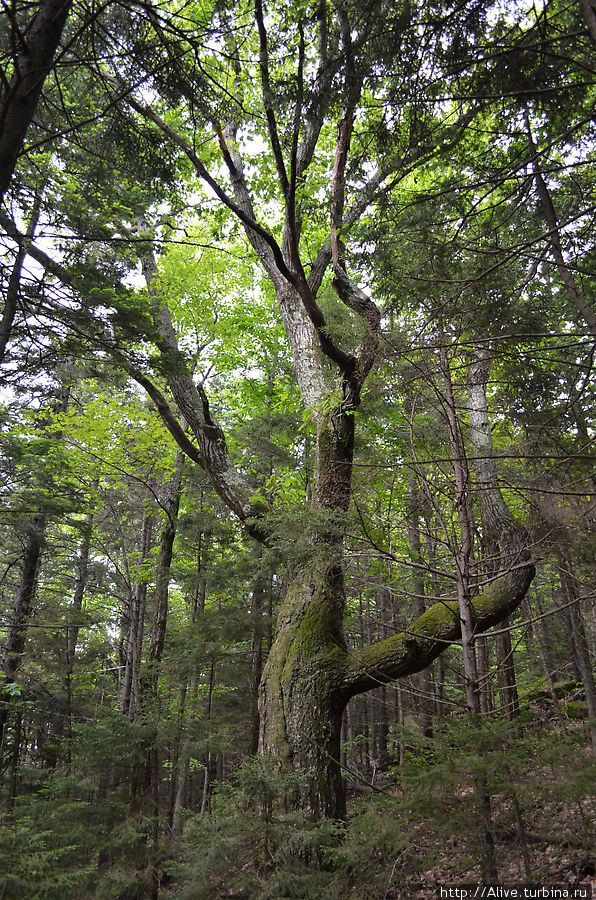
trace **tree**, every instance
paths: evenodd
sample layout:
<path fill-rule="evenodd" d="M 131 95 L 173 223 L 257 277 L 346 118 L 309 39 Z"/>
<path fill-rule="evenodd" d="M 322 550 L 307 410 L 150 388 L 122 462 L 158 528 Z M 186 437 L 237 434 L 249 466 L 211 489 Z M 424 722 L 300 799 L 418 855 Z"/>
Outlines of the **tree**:
<path fill-rule="evenodd" d="M 284 215 L 281 243 L 257 219 L 243 160 L 237 112 L 223 121 L 211 120 L 234 195 L 229 194 L 211 174 L 188 140 L 158 113 L 129 94 L 128 101 L 134 111 L 170 138 L 185 154 L 199 176 L 239 221 L 274 287 L 292 353 L 295 376 L 314 426 L 316 440 L 313 505 L 318 514 L 312 533 L 312 559 L 296 572 L 278 617 L 276 636 L 263 673 L 260 692 L 261 750 L 307 772 L 305 789 L 298 801 L 316 815 L 343 816 L 344 803 L 339 761 L 339 739 L 342 713 L 348 698 L 373 686 L 426 667 L 445 645 L 440 642 L 460 636 L 460 617 L 449 604 L 437 604 L 412 625 L 409 636 L 397 635 L 358 653 L 348 653 L 341 629 L 345 599 L 341 557 L 343 520 L 350 503 L 355 421 L 365 380 L 376 360 L 380 338 L 381 311 L 348 275 L 341 233 L 346 236 L 386 178 L 405 169 L 402 153 L 371 177 L 346 213 L 348 158 L 355 130 L 357 110 L 370 83 L 369 48 L 386 24 L 375 7 L 359 25 L 357 41 L 352 38 L 354 10 L 338 4 L 328 33 L 327 10 L 317 7 L 317 30 L 305 37 L 304 23 L 296 22 L 288 40 L 296 41 L 299 62 L 293 116 L 284 124 L 291 137 L 285 149 L 279 137 L 284 117 L 273 83 L 285 75 L 279 54 L 286 42 L 276 34 L 276 59 L 273 63 L 263 7 L 255 4 L 260 91 L 270 151 L 277 174 Z M 252 489 L 232 465 L 221 430 L 212 414 L 204 391 L 193 384 L 173 331 L 164 288 L 150 260 L 143 263 L 153 307 L 154 322 L 170 390 L 196 438 L 202 460 L 221 498 L 245 521 L 254 537 L 268 541 L 262 514 L 252 498 Z M 323 138 L 323 122 L 332 110 L 334 68 L 339 74 L 339 91 L 335 98 L 338 134 L 330 176 L 331 218 L 329 242 L 322 245 L 307 277 L 300 244 L 306 220 L 302 197 L 308 196 L 309 172 Z M 508 550 L 515 560 L 469 608 L 468 628 L 495 624 L 521 601 L 534 572 L 522 541 Z M 333 264 L 333 290 L 353 316 L 347 348 L 334 334 L 316 297 L 328 264 Z M 228 44 L 239 104 L 254 100 L 243 78 L 241 57 L 234 44 Z M 410 165 L 437 151 L 436 141 L 430 140 L 415 148 L 410 134 Z M 319 47 L 315 73 L 309 57 L 317 43 Z M 438 142 L 441 150 L 454 141 L 450 132 Z M 404 25 L 402 10 L 392 21 L 392 28 Z M 185 450 L 178 429 L 171 431 Z M 336 383 L 329 381 L 329 365 Z"/>
<path fill-rule="evenodd" d="M 499 122 L 487 112 L 487 90 L 498 68 L 500 92 L 508 96 L 510 83 L 491 55 L 508 27 L 504 20 L 489 28 L 485 14 L 470 3 L 457 12 L 373 4 L 364 11 L 349 3 L 266 11 L 258 1 L 253 10 L 239 4 L 234 28 L 215 9 L 191 27 L 177 14 L 168 22 L 163 9 L 117 25 L 113 68 L 104 60 L 92 70 L 93 89 L 107 96 L 120 130 L 167 148 L 170 182 L 183 174 L 186 184 L 168 193 L 169 212 L 158 210 L 154 158 L 139 157 L 154 180 L 146 192 L 126 153 L 118 172 L 89 199 L 87 210 L 67 211 L 65 199 L 80 196 L 67 184 L 58 189 L 61 223 L 73 228 L 75 246 L 59 262 L 31 243 L 28 253 L 68 290 L 68 303 L 46 291 L 42 300 L 45 315 L 67 327 L 84 348 L 106 356 L 146 390 L 182 451 L 207 472 L 217 493 L 255 539 L 268 546 L 277 541 L 274 503 L 250 481 L 245 460 L 237 461 L 208 391 L 209 380 L 196 377 L 195 367 L 205 349 L 180 328 L 162 260 L 156 262 L 152 248 L 175 234 L 171 219 L 177 203 L 196 195 L 213 238 L 241 244 L 269 279 L 262 292 L 275 294 L 304 408 L 303 426 L 314 446 L 310 519 L 305 537 L 307 554 L 292 560 L 292 575 L 260 686 L 261 751 L 309 774 L 295 801 L 321 816 L 342 817 L 345 804 L 338 756 L 341 718 L 349 697 L 425 668 L 467 626 L 467 638 L 499 621 L 521 602 L 534 573 L 524 532 L 511 526 L 508 513 L 503 566 L 480 596 L 469 596 L 462 548 L 461 608 L 451 599 L 433 605 L 404 632 L 350 653 L 343 635 L 344 596 L 343 541 L 351 499 L 356 428 L 369 375 L 396 334 L 390 323 L 400 298 L 381 290 L 376 301 L 356 284 L 373 285 L 378 273 L 366 257 L 366 232 L 372 238 L 380 221 L 388 235 L 392 217 L 431 214 L 441 204 L 442 221 L 467 214 L 487 160 L 498 171 L 501 157 L 473 157 L 472 126 Z M 77 141 L 90 154 L 105 147 L 123 148 L 108 128 L 100 134 L 95 126 L 77 132 Z M 505 57 L 527 61 L 539 26 L 524 26 L 517 42 L 507 33 Z M 131 266 L 134 254 L 140 259 L 147 290 L 134 292 L 110 275 Z M 87 238 L 104 242 L 101 264 L 73 265 Z M 472 164 L 472 186 L 464 199 L 452 197 Z M 447 199 L 434 197 L 431 172 L 440 171 Z M 407 246 L 392 247 L 395 261 L 414 263 Z M 445 300 L 435 282 L 431 313 Z M 17 228 L 3 220 L 8 236 L 21 241 Z M 463 279 L 465 286 L 484 277 L 477 270 Z M 424 310 L 424 298 L 412 291 L 412 303 Z M 541 88 L 532 71 L 527 93 Z M 519 172 L 504 153 L 507 174 Z M 122 239 L 128 248 L 119 255 L 112 248 Z M 247 298 L 257 293 L 253 284 L 245 284 Z M 494 230 L 502 237 L 507 217 Z M 462 484 L 457 500 L 464 514 Z"/>

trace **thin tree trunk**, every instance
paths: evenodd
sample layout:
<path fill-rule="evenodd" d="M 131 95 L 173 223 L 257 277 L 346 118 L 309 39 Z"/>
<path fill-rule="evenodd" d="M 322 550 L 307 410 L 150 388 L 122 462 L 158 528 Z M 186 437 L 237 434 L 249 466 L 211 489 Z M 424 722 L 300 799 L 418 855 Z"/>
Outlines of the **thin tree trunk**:
<path fill-rule="evenodd" d="M 549 239 L 557 270 L 566 288 L 568 295 L 582 316 L 592 335 L 596 338 L 596 314 L 585 297 L 565 261 L 561 240 L 559 224 L 551 196 L 542 173 L 538 153 L 532 135 L 529 116 L 526 109 L 526 128 L 537 191 L 549 232 Z"/>
<path fill-rule="evenodd" d="M 396 722 L 400 729 L 403 729 L 405 722 L 405 708 L 402 685 L 399 680 L 396 686 Z M 398 751 L 398 756 L 397 760 L 399 767 L 403 766 L 405 759 L 403 736 L 400 736 L 397 747 Z"/>
<path fill-rule="evenodd" d="M 437 666 L 437 680 L 436 703 L 436 715 L 444 715 L 444 705 L 443 700 L 444 696 L 445 674 L 445 661 L 442 655 L 438 657 Z"/>
<path fill-rule="evenodd" d="M 43 193 L 43 187 L 36 195 L 31 212 L 24 240 L 19 245 L 7 287 L 4 308 L 0 325 L 0 364 L 5 359 L 7 345 L 11 336 L 14 319 L 17 311 L 22 270 L 23 265 L 27 252 L 27 248 L 34 236 L 39 217 Z"/>
<path fill-rule="evenodd" d="M 596 693 L 590 656 L 586 639 L 580 600 L 580 593 L 576 578 L 573 571 L 571 562 L 567 554 L 559 547 L 558 551 L 559 563 L 559 572 L 564 599 L 571 604 L 569 608 L 571 617 L 577 660 L 585 693 L 588 716 L 590 720 L 590 737 L 592 753 L 596 756 Z"/>
<path fill-rule="evenodd" d="M 382 770 L 386 770 L 391 763 L 391 759 L 388 748 L 389 724 L 389 713 L 387 692 L 387 688 L 384 684 L 379 690 L 379 701 L 380 707 L 378 729 L 379 749 L 378 754 L 379 762 L 379 766 Z M 377 606 L 380 616 L 380 622 L 379 637 L 382 639 L 386 638 L 389 634 L 387 622 L 387 617 L 389 613 L 387 606 L 387 594 L 386 590 L 382 588 L 378 594 Z"/>
<path fill-rule="evenodd" d="M 444 404 L 448 430 L 448 435 L 454 473 L 456 494 L 455 498 L 461 537 L 461 545 L 456 551 L 457 593 L 461 626 L 463 665 L 468 709 L 474 714 L 480 713 L 480 703 L 477 666 L 474 645 L 474 627 L 469 584 L 470 574 L 470 562 L 473 545 L 473 534 L 467 506 L 467 500 L 469 488 L 469 477 L 458 420 L 450 368 L 445 347 L 441 347 L 441 358 L 444 380 L 445 400 Z"/>
<path fill-rule="evenodd" d="M 28 522 L 26 528 L 24 553 L 21 566 L 21 576 L 2 649 L 1 667 L 4 673 L 4 698 L 0 706 L 0 756 L 2 750 L 10 702 L 10 695 L 6 690 L 6 686 L 14 684 L 17 673 L 22 663 L 27 631 L 27 623 L 32 611 L 35 600 L 38 574 L 42 550 L 44 545 L 47 520 L 46 511 L 39 511 Z"/>
<path fill-rule="evenodd" d="M 549 634 L 546 625 L 546 618 L 541 618 L 535 633 L 540 656 L 553 706 L 563 734 L 567 734 L 567 726 L 556 692 L 553 676 L 554 666 Z M 539 615 L 543 617 L 543 608 L 538 598 L 536 601 Z"/>
<path fill-rule="evenodd" d="M 535 632 L 536 638 L 539 644 L 539 649 L 545 672 L 552 676 L 555 671 L 555 665 L 551 639 L 548 624 L 548 620 L 540 597 L 536 594 L 535 599 L 536 607 L 539 618 Z"/>
<path fill-rule="evenodd" d="M 479 684 L 480 706 L 480 710 L 482 714 L 488 714 L 492 712 L 492 697 L 490 679 L 490 670 L 488 658 L 488 650 L 486 637 L 480 637 L 476 639 L 477 661 Z"/>
<path fill-rule="evenodd" d="M 179 758 L 177 783 L 172 818 L 172 835 L 175 839 L 181 837 L 183 829 L 183 811 L 187 804 L 190 770 L 190 741 L 184 731 L 188 724 L 189 715 L 188 706 L 193 704 L 198 682 L 198 671 L 195 665 L 188 684 L 185 707 L 181 710 L 182 718 L 182 745 Z"/>
<path fill-rule="evenodd" d="M 185 693 L 184 702 L 181 706 L 180 737 L 181 746 L 178 763 L 177 781 L 172 814 L 172 835 L 174 839 L 180 838 L 183 830 L 183 811 L 188 802 L 188 796 L 190 773 L 191 741 L 186 733 L 192 714 L 192 709 L 195 702 L 199 673 L 197 665 L 193 664 Z M 194 626 L 205 610 L 206 594 L 206 576 L 208 545 L 204 532 L 200 529 L 197 541 L 196 564 L 196 579 L 193 593 L 191 609 L 191 622 Z M 203 495 L 201 491 L 200 504 L 200 513 L 203 509 Z"/>
<path fill-rule="evenodd" d="M 46 512 L 42 507 L 28 520 L 25 526 L 24 552 L 21 564 L 21 575 L 1 651 L 0 665 L 4 675 L 3 687 L 14 684 L 17 671 L 21 665 L 25 647 L 28 620 L 32 612 L 35 601 L 40 561 L 45 539 L 47 520 Z M 4 689 L 4 699 L 0 699 L 0 760 L 2 757 L 7 718 L 10 704 L 10 694 Z M 53 414 L 65 412 L 68 407 L 70 392 L 70 387 L 63 385 L 60 391 L 58 400 L 54 403 L 51 410 Z M 61 431 L 47 431 L 56 440 L 61 439 Z M 45 427 L 46 420 L 42 411 L 38 418 L 39 424 Z"/>
<path fill-rule="evenodd" d="M 166 518 L 160 534 L 153 605 L 153 613 L 146 667 L 138 679 L 138 691 L 135 699 L 136 713 L 144 719 L 145 729 L 139 754 L 146 760 L 140 780 L 142 793 L 150 798 L 151 806 L 150 814 L 151 854 L 146 880 L 147 892 L 150 900 L 158 900 L 160 880 L 158 867 L 160 834 L 160 756 L 157 744 L 157 734 L 159 710 L 158 699 L 158 686 L 167 626 L 170 574 L 181 495 L 182 478 L 185 458 L 182 452 L 178 450 L 173 474 L 165 489 L 161 504 Z M 151 529 L 148 525 L 143 544 L 143 558 L 147 557 L 150 549 Z M 137 666 L 141 665 L 141 640 L 136 640 Z M 142 627 L 143 613 L 142 608 L 139 612 L 139 631 Z"/>
<path fill-rule="evenodd" d="M 500 542 L 505 534 L 515 525 L 500 493 L 496 468 L 494 460 L 487 399 L 487 389 L 491 351 L 477 351 L 468 371 L 469 418 L 472 442 L 475 454 L 474 465 L 483 532 L 483 541 L 486 553 L 488 573 L 494 576 L 502 564 Z M 496 658 L 501 708 L 507 718 L 512 719 L 519 714 L 519 706 L 511 641 L 509 632 L 500 630 L 496 637 Z"/>
<path fill-rule="evenodd" d="M 501 710 L 507 719 L 511 720 L 519 715 L 519 702 L 513 658 L 513 651 L 510 632 L 500 630 L 508 626 L 510 620 L 506 619 L 500 624 L 499 631 L 495 636 L 498 686 L 501 705 Z"/>
<path fill-rule="evenodd" d="M 10 816 L 14 808 L 17 792 L 20 761 L 20 752 L 22 736 L 22 731 L 23 715 L 19 710 L 15 716 L 15 720 L 13 728 L 11 747 L 6 781 L 7 783 L 7 793 L 4 806 L 6 814 Z"/>
<path fill-rule="evenodd" d="M 202 816 L 209 808 L 211 787 L 211 773 L 213 761 L 212 757 L 211 738 L 212 717 L 213 709 L 213 699 L 215 676 L 215 662 L 212 660 L 210 668 L 207 704 L 208 748 L 207 756 L 204 773 L 203 789 L 200 812 Z"/>
<path fill-rule="evenodd" d="M 250 755 L 256 754 L 258 749 L 259 727 L 258 694 L 263 665 L 263 628 L 262 623 L 264 602 L 267 591 L 267 579 L 263 573 L 259 572 L 255 579 L 251 593 L 250 615 L 251 619 L 250 654 L 250 731 L 248 749 Z"/>
<path fill-rule="evenodd" d="M 66 697 L 66 724 L 68 740 L 67 757 L 67 763 L 70 767 L 72 738 L 72 681 L 79 628 L 77 621 L 80 615 L 82 608 L 87 579 L 91 539 L 93 527 L 93 512 L 89 512 L 82 527 L 82 536 L 78 552 L 76 581 L 69 613 L 74 623 L 68 626 L 66 630 L 66 669 L 64 679 L 64 686 Z M 96 480 L 93 486 L 97 487 L 98 481 Z"/>
<path fill-rule="evenodd" d="M 408 490 L 408 534 L 412 561 L 418 564 L 422 563 L 420 527 L 420 512 L 421 500 L 415 474 L 411 474 Z M 420 726 L 421 732 L 424 737 L 431 738 L 433 730 L 432 719 L 432 690 L 430 667 L 420 672 L 418 677 L 419 689 L 418 701 Z M 417 616 L 422 615 L 425 610 L 425 603 L 424 599 L 425 587 L 420 568 L 415 568 L 412 580 L 412 590 L 414 597 L 414 605 Z"/>
<path fill-rule="evenodd" d="M 377 734 L 375 710 L 376 691 L 373 690 L 367 693 L 365 701 L 368 740 L 367 771 L 370 776 L 377 767 L 375 760 L 377 753 Z M 365 626 L 366 628 L 366 641 L 369 646 L 374 642 L 372 614 L 370 600 L 370 593 L 367 589 L 366 594 Z"/>
<path fill-rule="evenodd" d="M 136 713 L 139 690 L 138 683 L 144 625 L 148 579 L 144 572 L 138 579 L 130 604 L 128 619 L 128 634 L 125 651 L 125 666 L 121 697 L 121 711 L 132 720 Z M 154 514 L 152 510 L 145 510 L 143 516 L 139 546 L 139 562 L 141 567 L 146 566 L 150 557 L 152 529 L 154 520 Z"/>
<path fill-rule="evenodd" d="M 462 542 L 457 554 L 457 576 L 458 602 L 461 625 L 464 670 L 468 708 L 473 715 L 480 715 L 481 707 L 477 665 L 474 644 L 474 629 L 472 607 L 469 588 L 469 568 L 473 542 L 473 534 L 467 506 L 467 497 L 469 489 L 469 476 L 457 414 L 450 369 L 445 348 L 441 349 L 445 386 L 445 406 L 456 486 L 456 502 Z M 480 774 L 473 779 L 480 821 L 479 837 L 480 841 L 480 869 L 482 882 L 487 884 L 498 880 L 492 822 L 491 801 L 486 775 Z"/>
<path fill-rule="evenodd" d="M 159 548 L 156 569 L 156 581 L 153 599 L 153 615 L 149 643 L 147 667 L 143 675 L 142 694 L 149 698 L 156 698 L 157 688 L 165 640 L 168 613 L 170 577 L 174 543 L 177 531 L 178 517 L 182 491 L 182 481 L 185 457 L 179 450 L 176 456 L 174 472 L 164 494 L 161 504 L 166 517 L 159 539 Z M 143 547 L 143 557 L 148 556 L 150 549 L 150 526 Z M 140 660 L 140 649 L 137 642 L 137 653 Z"/>

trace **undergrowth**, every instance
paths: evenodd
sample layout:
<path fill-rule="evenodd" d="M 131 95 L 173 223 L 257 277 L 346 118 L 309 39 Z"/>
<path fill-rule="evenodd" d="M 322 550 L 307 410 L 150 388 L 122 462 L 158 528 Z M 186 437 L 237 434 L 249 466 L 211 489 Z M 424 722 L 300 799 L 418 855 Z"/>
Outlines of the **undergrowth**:
<path fill-rule="evenodd" d="M 98 792 L 96 781 L 32 771 L 27 790 L 0 829 L 0 897 L 4 900 L 136 900 L 147 895 L 148 878 L 156 876 L 160 883 L 159 897 L 183 900 L 390 900 L 431 897 L 441 882 L 478 882 L 482 819 L 477 787 L 481 781 L 490 799 L 490 826 L 494 840 L 500 880 L 504 883 L 577 883 L 593 865 L 596 765 L 586 746 L 585 731 L 578 725 L 566 736 L 521 718 L 515 722 L 437 720 L 434 739 L 422 739 L 417 732 L 402 729 L 391 736 L 406 748 L 404 763 L 378 776 L 372 788 L 350 775 L 348 822 L 313 822 L 306 811 L 285 810 L 284 797 L 293 795 L 302 773 L 284 774 L 270 759 L 251 759 L 216 790 L 208 814 L 187 813 L 183 837 L 152 843 L 152 818 L 132 813 L 125 793 Z"/>

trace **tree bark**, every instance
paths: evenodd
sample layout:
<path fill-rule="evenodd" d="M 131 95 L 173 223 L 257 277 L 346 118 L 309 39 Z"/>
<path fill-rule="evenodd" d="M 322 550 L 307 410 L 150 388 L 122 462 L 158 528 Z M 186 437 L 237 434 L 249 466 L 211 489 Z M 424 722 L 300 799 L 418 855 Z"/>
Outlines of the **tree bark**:
<path fill-rule="evenodd" d="M 467 702 L 469 711 L 475 714 L 480 713 L 480 701 L 477 665 L 474 644 L 474 626 L 470 595 L 470 563 L 473 547 L 473 535 L 468 508 L 469 474 L 457 414 L 450 367 L 444 342 L 446 336 L 442 334 L 443 344 L 440 352 L 445 395 L 444 400 L 445 417 L 447 422 L 449 443 L 455 480 L 455 499 L 461 538 L 461 544 L 455 551 L 458 602 L 461 622 L 462 654 Z"/>
<path fill-rule="evenodd" d="M 490 681 L 490 672 L 488 656 L 488 650 L 486 637 L 481 636 L 476 639 L 477 661 L 477 665 L 479 684 L 480 713 L 485 714 L 489 714 L 492 710 L 492 695 Z"/>
<path fill-rule="evenodd" d="M 11 337 L 14 319 L 17 311 L 23 264 L 27 253 L 27 248 L 33 239 L 40 212 L 43 193 L 43 188 L 36 194 L 25 235 L 19 244 L 7 287 L 3 313 L 0 323 L 0 364 L 5 358 L 8 343 Z"/>
<path fill-rule="evenodd" d="M 35 112 L 44 83 L 52 67 L 56 53 L 72 4 L 72 0 L 41 0 L 36 11 L 22 33 L 18 33 L 18 25 L 14 23 L 15 32 L 14 41 L 19 48 L 14 57 L 14 74 L 2 93 L 0 100 L 0 203 L 9 186 L 26 134 Z"/>
<path fill-rule="evenodd" d="M 35 600 L 38 573 L 41 555 L 44 544 L 47 519 L 45 511 L 39 511 L 29 521 L 26 527 L 25 548 L 22 561 L 20 582 L 14 601 L 9 623 L 3 645 L 1 663 L 4 676 L 2 687 L 5 697 L 0 706 L 0 748 L 2 748 L 10 703 L 10 695 L 6 691 L 6 686 L 14 684 L 17 672 L 21 665 L 26 641 L 27 623 L 32 611 Z"/>
<path fill-rule="evenodd" d="M 422 563 L 420 528 L 420 496 L 416 482 L 416 477 L 412 473 L 408 490 L 408 534 L 413 562 Z M 418 706 L 420 713 L 420 727 L 423 737 L 432 737 L 432 705 L 430 669 L 426 668 L 419 673 L 419 684 L 420 694 L 418 700 Z M 424 581 L 420 573 L 421 569 L 415 568 L 412 583 L 414 598 L 414 607 L 417 615 L 421 615 L 425 612 L 424 591 Z"/>
<path fill-rule="evenodd" d="M 66 762 L 70 768 L 72 739 L 72 683 L 79 628 L 78 621 L 82 608 L 87 579 L 90 549 L 93 526 L 93 512 L 89 512 L 82 526 L 82 535 L 78 550 L 76 582 L 70 607 L 70 613 L 73 623 L 66 628 L 66 645 L 65 649 L 66 663 L 64 678 L 64 689 L 66 697 L 66 707 L 65 722 L 68 744 L 66 752 Z M 98 484 L 96 479 L 94 487 Z"/>
<path fill-rule="evenodd" d="M 149 645 L 147 666 L 143 675 L 142 694 L 148 697 L 156 697 L 157 687 L 166 633 L 168 610 L 170 575 L 174 542 L 176 536 L 179 510 L 182 492 L 182 481 L 185 457 L 180 450 L 176 456 L 174 472 L 164 492 L 164 496 L 161 503 L 165 516 L 165 521 L 160 535 L 158 556 L 156 568 L 156 581 L 153 599 L 153 613 Z"/>
<path fill-rule="evenodd" d="M 558 551 L 559 561 L 559 572 L 563 595 L 566 601 L 570 603 L 569 609 L 571 618 L 577 662 L 585 692 L 588 716 L 590 721 L 590 738 L 592 753 L 596 756 L 596 692 L 591 661 L 585 631 L 580 601 L 580 593 L 576 578 L 573 571 L 571 561 L 560 547 Z"/>
<path fill-rule="evenodd" d="M 497 473 L 493 455 L 492 439 L 488 412 L 487 393 L 490 359 L 490 351 L 478 351 L 468 369 L 469 422 L 474 453 L 474 465 L 483 532 L 483 541 L 486 552 L 488 574 L 492 575 L 498 569 L 502 550 L 500 546 L 508 531 L 516 526 L 499 490 Z M 507 718 L 513 719 L 520 713 L 511 640 L 509 631 L 500 631 L 496 636 L 496 656 L 499 692 L 502 711 Z"/>
<path fill-rule="evenodd" d="M 542 174 L 538 152 L 533 139 L 529 116 L 526 110 L 526 128 L 537 191 L 549 232 L 549 239 L 557 270 L 565 286 L 569 297 L 576 307 L 589 329 L 592 336 L 596 338 L 596 314 L 584 295 L 568 266 L 564 257 L 558 220 L 550 192 Z M 592 18 L 586 17 L 586 23 L 591 21 L 590 36 L 594 34 L 594 11 L 592 7 Z M 585 17 L 589 5 L 585 0 L 579 0 Z"/>
<path fill-rule="evenodd" d="M 342 817 L 345 812 L 345 798 L 339 763 L 341 714 L 349 698 L 389 681 L 423 670 L 450 644 L 462 635 L 458 603 L 452 600 L 436 603 L 413 622 L 407 632 L 389 637 L 370 646 L 347 652 L 341 626 L 344 601 L 343 575 L 338 557 L 324 547 L 317 547 L 310 565 L 291 584 L 279 615 L 275 638 L 261 683 L 260 704 L 261 723 L 260 752 L 274 755 L 291 768 L 302 768 L 305 773 L 304 785 L 295 800 L 318 816 Z M 471 601 L 472 625 L 475 630 L 483 630 L 500 621 L 521 602 L 534 575 L 534 568 L 525 545 L 517 549 L 518 565 L 512 565 Z"/>
<path fill-rule="evenodd" d="M 343 818 L 345 814 L 345 792 L 339 763 L 342 713 L 348 698 L 341 690 L 347 650 L 341 627 L 345 597 L 340 557 L 325 545 L 317 546 L 311 565 L 297 577 L 289 589 L 278 617 L 275 637 L 261 681 L 259 704 L 261 727 L 259 749 L 262 754 L 272 754 L 287 767 L 304 771 L 305 777 L 293 800 L 297 805 L 308 808 L 315 817 Z"/>
<path fill-rule="evenodd" d="M 139 697 L 139 680 L 143 632 L 144 627 L 148 579 L 145 573 L 141 573 L 138 577 L 128 610 L 128 632 L 125 650 L 125 666 L 121 696 L 121 711 L 132 720 L 135 716 Z M 139 562 L 141 566 L 146 565 L 150 554 L 154 514 L 152 510 L 145 510 L 143 516 L 139 546 Z"/>
<path fill-rule="evenodd" d="M 267 580 L 264 573 L 260 572 L 255 577 L 251 593 L 250 613 L 251 621 L 250 650 L 250 731 L 248 749 L 249 754 L 254 755 L 258 752 L 259 730 L 259 715 L 258 704 L 259 688 L 263 666 L 263 627 L 262 623 L 264 602 L 267 592 Z"/>
<path fill-rule="evenodd" d="M 553 675 L 554 669 L 554 664 L 550 642 L 550 638 L 546 624 L 546 619 L 541 617 L 536 630 L 536 636 L 539 653 L 541 660 L 553 706 L 563 734 L 567 734 L 567 726 L 563 712 L 557 696 Z M 536 601 L 539 615 L 542 617 L 544 613 L 542 605 L 537 596 Z"/>
<path fill-rule="evenodd" d="M 1 756 L 11 696 L 6 692 L 5 687 L 14 683 L 16 674 L 21 665 L 25 646 L 27 630 L 27 622 L 32 612 L 36 594 L 40 561 L 45 539 L 47 520 L 47 514 L 43 506 L 26 522 L 25 531 L 24 553 L 21 564 L 21 575 L 2 648 L 0 663 L 4 676 L 0 689 L 5 698 L 0 701 L 0 756 Z M 63 386 L 58 400 L 53 404 L 52 413 L 62 413 L 68 408 L 70 389 Z M 61 436 L 60 431 L 51 433 L 57 441 Z M 43 424 L 43 412 L 39 422 Z"/>

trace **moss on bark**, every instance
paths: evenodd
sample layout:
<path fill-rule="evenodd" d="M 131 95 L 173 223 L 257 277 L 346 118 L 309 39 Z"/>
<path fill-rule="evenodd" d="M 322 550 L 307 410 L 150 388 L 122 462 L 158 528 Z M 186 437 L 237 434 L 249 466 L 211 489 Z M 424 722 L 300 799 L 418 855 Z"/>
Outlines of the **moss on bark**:
<path fill-rule="evenodd" d="M 343 688 L 347 698 L 394 679 L 418 672 L 430 664 L 447 646 L 460 638 L 461 628 L 457 601 L 441 601 L 432 606 L 413 622 L 408 630 L 367 647 L 349 654 Z M 482 593 L 472 599 L 472 612 L 475 631 L 483 630 L 496 624 L 510 614 L 519 604 L 525 595 L 535 573 L 534 565 L 524 552 L 524 559 L 485 588 Z"/>
<path fill-rule="evenodd" d="M 296 805 L 308 808 L 314 816 L 341 818 L 346 811 L 339 756 L 341 716 L 350 697 L 396 678 L 414 673 L 424 668 L 461 634 L 458 603 L 454 599 L 436 603 L 415 620 L 408 630 L 360 650 L 349 652 L 344 641 L 342 624 L 345 601 L 343 577 L 337 549 L 321 543 L 316 549 L 310 564 L 298 575 L 289 589 L 279 615 L 276 636 L 261 680 L 259 706 L 261 718 L 260 753 L 272 753 L 289 769 L 302 769 L 305 774 L 304 786 L 292 800 Z M 510 570 L 499 577 L 472 600 L 473 620 L 476 632 L 492 626 L 512 612 L 522 600 L 534 575 L 534 566 L 520 543 Z"/>

